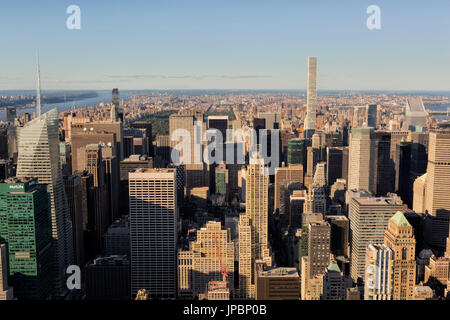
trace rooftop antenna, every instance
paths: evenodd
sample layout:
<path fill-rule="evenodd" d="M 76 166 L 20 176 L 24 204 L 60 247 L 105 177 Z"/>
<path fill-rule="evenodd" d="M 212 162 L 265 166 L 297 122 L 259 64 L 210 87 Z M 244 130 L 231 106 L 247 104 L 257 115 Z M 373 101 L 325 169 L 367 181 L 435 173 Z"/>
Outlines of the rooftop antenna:
<path fill-rule="evenodd" d="M 39 56 L 39 52 L 37 49 L 37 87 L 36 106 L 36 117 L 39 117 L 41 114 L 41 92 L 40 73 Z"/>

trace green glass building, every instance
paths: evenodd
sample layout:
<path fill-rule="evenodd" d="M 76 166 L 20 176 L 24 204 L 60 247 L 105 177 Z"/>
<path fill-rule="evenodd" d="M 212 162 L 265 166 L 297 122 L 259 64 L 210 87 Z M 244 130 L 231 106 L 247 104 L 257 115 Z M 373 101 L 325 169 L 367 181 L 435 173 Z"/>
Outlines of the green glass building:
<path fill-rule="evenodd" d="M 15 296 L 20 300 L 43 300 L 51 298 L 55 279 L 52 265 L 54 255 L 51 230 L 50 197 L 45 185 L 39 185 L 37 179 L 25 179 L 11 178 L 0 184 L 0 243 L 6 243 L 9 257 L 9 283 L 14 289 Z"/>
<path fill-rule="evenodd" d="M 307 148 L 306 141 L 302 139 L 293 139 L 288 141 L 287 152 L 287 159 L 288 165 L 296 165 L 300 164 L 304 166 L 304 171 L 306 168 L 306 154 Z"/>
<path fill-rule="evenodd" d="M 224 196 L 226 198 L 228 194 L 228 170 L 227 170 L 223 168 L 216 168 L 215 177 L 215 192 L 216 194 Z"/>

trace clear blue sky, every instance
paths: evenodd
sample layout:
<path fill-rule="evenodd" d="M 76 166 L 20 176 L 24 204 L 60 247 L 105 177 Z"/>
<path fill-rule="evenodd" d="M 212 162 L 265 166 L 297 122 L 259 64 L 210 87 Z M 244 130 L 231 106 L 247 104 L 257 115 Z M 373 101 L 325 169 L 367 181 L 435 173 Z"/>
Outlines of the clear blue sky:
<path fill-rule="evenodd" d="M 0 90 L 35 88 L 35 51 L 40 50 L 42 89 L 109 89 L 113 87 L 128 89 L 305 89 L 308 56 L 317 56 L 319 62 L 318 89 L 363 90 L 450 90 L 450 0 L 421 1 L 385 0 L 142 0 L 115 1 L 111 0 L 42 0 L 36 1 L 0 0 Z M 81 30 L 67 30 L 66 25 L 66 9 L 71 3 L 81 7 Z M 382 29 L 377 31 L 366 29 L 367 7 L 373 4 L 380 5 Z"/>

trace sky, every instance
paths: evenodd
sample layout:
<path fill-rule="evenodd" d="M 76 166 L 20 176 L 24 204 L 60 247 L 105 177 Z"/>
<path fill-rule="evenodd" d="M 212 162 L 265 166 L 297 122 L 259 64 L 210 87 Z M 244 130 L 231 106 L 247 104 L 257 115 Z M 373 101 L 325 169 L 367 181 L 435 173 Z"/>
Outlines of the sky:
<path fill-rule="evenodd" d="M 36 81 L 36 51 L 39 49 L 42 89 L 119 89 L 278 89 L 305 90 L 307 83 L 307 56 L 318 56 L 318 90 L 415 90 L 450 91 L 450 0 L 417 1 L 395 0 L 134 0 L 123 1 L 109 0 L 42 0 L 36 1 L 14 0 L 0 0 L 0 90 L 21 90 L 34 89 Z M 69 30 L 66 26 L 69 5 L 79 5 L 81 12 L 81 30 Z M 369 16 L 366 11 L 370 5 L 378 5 L 381 10 L 381 30 L 368 30 L 366 23 Z"/>

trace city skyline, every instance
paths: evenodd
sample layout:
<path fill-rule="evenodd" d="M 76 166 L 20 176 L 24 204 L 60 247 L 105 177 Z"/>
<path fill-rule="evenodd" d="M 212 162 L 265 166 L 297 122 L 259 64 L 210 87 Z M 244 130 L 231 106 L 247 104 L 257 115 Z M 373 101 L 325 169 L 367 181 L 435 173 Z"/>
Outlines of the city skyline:
<path fill-rule="evenodd" d="M 295 1 L 283 1 L 276 4 L 234 1 L 210 3 L 203 1 L 194 1 L 187 4 L 177 1 L 170 3 L 135 1 L 131 3 L 78 2 L 81 12 L 81 30 L 68 30 L 65 25 L 68 15 L 65 10 L 71 3 L 64 1 L 56 5 L 49 0 L 36 4 L 29 2 L 26 10 L 16 4 L 5 4 L 0 19 L 10 32 L 1 35 L 11 50 L 0 52 L 1 69 L 0 86 L 3 90 L 22 90 L 35 88 L 35 51 L 40 50 L 42 90 L 91 88 L 101 90 L 119 86 L 125 90 L 223 89 L 306 90 L 307 56 L 319 56 L 318 90 L 377 90 L 436 91 L 447 90 L 450 71 L 446 58 L 449 44 L 442 41 L 450 34 L 445 13 L 450 7 L 449 3 L 438 1 L 441 11 L 418 3 L 378 1 L 381 11 L 381 30 L 369 30 L 366 26 L 368 1 L 350 1 L 344 6 L 327 1 L 314 4 Z"/>
<path fill-rule="evenodd" d="M 315 3 L 298 0 L 165 1 L 131 0 L 127 3 L 99 0 L 94 3 L 43 0 L 39 3 L 6 4 L 0 13 L 0 26 L 8 24 L 8 35 L 1 39 L 9 48 L 0 51 L 0 265 L 0 300 L 111 301 L 142 300 L 171 301 L 168 311 L 185 315 L 268 316 L 278 314 L 266 300 L 416 300 L 450 300 L 450 89 L 446 89 L 450 72 L 446 57 L 449 20 L 443 17 L 450 4 L 435 6 L 380 0 L 375 4 L 365 0 L 347 0 L 346 6 L 327 0 Z M 240 301 L 225 308 L 203 305 L 205 301 Z"/>

